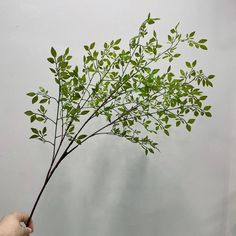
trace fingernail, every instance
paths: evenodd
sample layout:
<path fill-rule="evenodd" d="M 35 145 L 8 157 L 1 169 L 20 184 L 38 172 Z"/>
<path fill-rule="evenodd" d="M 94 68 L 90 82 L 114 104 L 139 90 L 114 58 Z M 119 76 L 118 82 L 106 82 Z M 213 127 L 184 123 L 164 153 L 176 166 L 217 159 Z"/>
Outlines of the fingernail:
<path fill-rule="evenodd" d="M 32 229 L 28 227 L 27 226 L 27 230 L 30 232 L 28 233 L 32 233 Z"/>

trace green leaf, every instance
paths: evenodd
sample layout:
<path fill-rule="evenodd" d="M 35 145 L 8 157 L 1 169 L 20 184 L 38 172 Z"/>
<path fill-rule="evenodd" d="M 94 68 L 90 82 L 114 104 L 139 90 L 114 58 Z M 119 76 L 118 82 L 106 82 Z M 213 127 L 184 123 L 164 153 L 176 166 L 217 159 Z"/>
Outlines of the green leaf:
<path fill-rule="evenodd" d="M 44 106 L 40 105 L 40 112 L 41 110 L 44 114 L 45 110 Z"/>
<path fill-rule="evenodd" d="M 92 50 L 95 46 L 95 42 L 94 42 L 90 44 L 90 50 Z"/>
<path fill-rule="evenodd" d="M 47 58 L 48 61 L 53 64 L 55 63 L 54 59 L 50 57 L 51 58 Z"/>
<path fill-rule="evenodd" d="M 154 150 L 152 148 L 148 148 L 148 149 L 150 153 L 154 154 Z"/>
<path fill-rule="evenodd" d="M 32 99 L 32 104 L 36 103 L 38 100 L 38 96 L 34 96 Z"/>
<path fill-rule="evenodd" d="M 41 99 L 39 103 L 43 104 L 41 103 L 45 103 L 49 100 L 46 98 L 42 99 Z"/>
<path fill-rule="evenodd" d="M 80 135 L 77 139 L 80 140 L 86 138 L 88 136 L 85 134 Z"/>
<path fill-rule="evenodd" d="M 34 139 L 39 137 L 39 136 L 35 134 L 31 136 L 30 135 L 30 139 Z"/>
<path fill-rule="evenodd" d="M 121 39 L 117 39 L 114 43 L 116 45 L 118 45 L 121 41 Z"/>
<path fill-rule="evenodd" d="M 33 112 L 29 110 L 30 111 L 26 111 L 24 114 L 28 116 L 30 116 L 34 114 Z"/>
<path fill-rule="evenodd" d="M 31 131 L 36 134 L 38 134 L 39 133 L 37 129 L 35 128 L 31 128 Z"/>
<path fill-rule="evenodd" d="M 166 129 L 164 129 L 164 133 L 168 136 L 169 136 L 169 131 Z"/>
<path fill-rule="evenodd" d="M 194 31 L 190 33 L 189 36 L 189 37 L 193 37 L 195 35 L 195 31 Z"/>
<path fill-rule="evenodd" d="M 69 53 L 69 46 L 65 51 L 64 55 L 68 55 Z"/>
<path fill-rule="evenodd" d="M 89 47 L 86 45 L 84 45 L 84 49 L 87 51 L 89 51 Z"/>
<path fill-rule="evenodd" d="M 214 75 L 210 75 L 209 74 L 208 79 L 212 79 L 216 76 Z"/>
<path fill-rule="evenodd" d="M 206 112 L 205 115 L 208 117 L 212 117 L 212 114 L 210 112 Z"/>
<path fill-rule="evenodd" d="M 195 67 L 197 63 L 197 60 L 194 60 L 192 63 L 192 67 Z"/>
<path fill-rule="evenodd" d="M 57 52 L 56 51 L 52 46 L 51 49 L 51 55 L 55 58 L 57 56 Z"/>
<path fill-rule="evenodd" d="M 177 58 L 181 56 L 181 54 L 177 53 L 179 54 L 174 54 L 174 57 Z"/>
<path fill-rule="evenodd" d="M 43 135 L 44 134 L 47 132 L 47 128 L 45 126 L 42 131 Z"/>
<path fill-rule="evenodd" d="M 211 108 L 211 106 L 205 106 L 204 109 L 205 111 L 209 111 Z"/>
<path fill-rule="evenodd" d="M 31 123 L 35 121 L 36 119 L 36 115 L 32 115 L 30 119 L 30 121 Z"/>
<path fill-rule="evenodd" d="M 206 40 L 208 39 L 202 39 L 197 42 L 201 44 L 202 44 L 208 41 Z"/>
<path fill-rule="evenodd" d="M 206 96 L 202 96 L 198 99 L 203 100 L 204 100 L 208 97 Z"/>
<path fill-rule="evenodd" d="M 188 122 L 189 124 L 193 124 L 195 121 L 195 119 L 189 119 Z"/>
<path fill-rule="evenodd" d="M 176 122 L 176 127 L 178 127 L 181 123 L 179 120 Z"/>
<path fill-rule="evenodd" d="M 37 121 L 41 122 L 45 120 L 43 117 L 37 117 L 37 119 L 36 117 Z"/>
<path fill-rule="evenodd" d="M 63 56 L 61 54 L 57 59 L 57 61 L 58 63 L 63 61 Z"/>
<path fill-rule="evenodd" d="M 204 50 L 205 50 L 209 49 L 204 45 L 200 45 L 200 48 Z"/>
<path fill-rule="evenodd" d="M 51 72 L 55 74 L 56 72 L 56 70 L 52 68 L 49 68 Z"/>
<path fill-rule="evenodd" d="M 79 114 L 81 115 L 85 115 L 90 112 L 89 111 L 89 110 L 84 110 Z"/>
<path fill-rule="evenodd" d="M 190 62 L 186 61 L 185 63 L 188 68 L 191 68 L 192 67 Z"/>
<path fill-rule="evenodd" d="M 33 92 L 29 92 L 28 94 L 27 92 L 27 96 L 28 96 L 32 97 L 36 95 L 37 94 Z"/>
<path fill-rule="evenodd" d="M 121 48 L 118 46 L 114 46 L 113 49 L 115 50 L 119 50 Z"/>
<path fill-rule="evenodd" d="M 186 127 L 186 128 L 190 133 L 191 131 L 191 126 L 187 124 Z"/>

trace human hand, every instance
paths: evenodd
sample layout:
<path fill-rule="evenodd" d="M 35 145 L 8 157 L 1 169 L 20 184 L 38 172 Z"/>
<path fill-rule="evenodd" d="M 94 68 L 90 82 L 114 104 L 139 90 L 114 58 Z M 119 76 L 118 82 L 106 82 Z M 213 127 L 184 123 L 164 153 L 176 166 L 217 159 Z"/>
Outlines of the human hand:
<path fill-rule="evenodd" d="M 33 224 L 32 219 L 30 222 L 28 227 L 25 227 L 20 224 L 23 223 L 27 224 L 26 223 L 29 217 L 26 213 L 20 212 L 15 212 L 3 217 L 0 221 L 0 236 L 29 236 L 29 234 L 33 232 Z"/>

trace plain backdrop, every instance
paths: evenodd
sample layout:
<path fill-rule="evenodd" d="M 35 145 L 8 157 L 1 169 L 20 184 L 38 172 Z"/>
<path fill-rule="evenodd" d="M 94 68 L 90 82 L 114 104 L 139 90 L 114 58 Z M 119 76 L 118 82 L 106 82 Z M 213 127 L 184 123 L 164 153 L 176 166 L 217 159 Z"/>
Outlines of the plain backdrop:
<path fill-rule="evenodd" d="M 49 146 L 28 139 L 31 127 L 23 112 L 31 107 L 30 100 L 25 94 L 29 91 L 37 90 L 38 86 L 43 86 L 52 91 L 56 90 L 47 60 L 52 45 L 60 52 L 69 46 L 73 57 L 73 63 L 80 65 L 84 52 L 83 45 L 96 41 L 101 48 L 102 42 L 123 37 L 122 46 L 126 47 L 128 41 L 137 31 L 140 24 L 150 11 L 152 16 L 162 18 L 157 26 L 159 37 L 165 41 L 169 29 L 180 21 L 180 31 L 185 33 L 195 31 L 198 38 L 208 38 L 208 51 L 193 50 L 187 46 L 184 50 L 183 61 L 197 59 L 199 67 L 211 74 L 215 74 L 214 88 L 206 91 L 209 96 L 208 102 L 213 106 L 211 119 L 201 118 L 196 121 L 191 133 L 186 132 L 184 128 L 172 128 L 170 138 L 159 134 L 157 138 L 161 152 L 146 158 L 140 147 L 119 138 L 102 137 L 92 140 L 72 154 L 58 170 L 46 189 L 33 218 L 35 225 L 35 236 L 63 235 L 78 236 L 227 236 L 236 235 L 236 159 L 235 152 L 236 136 L 235 132 L 236 111 L 235 106 L 236 92 L 235 62 L 236 54 L 236 0 L 178 0 L 174 1 L 156 0 L 122 0 L 118 1 L 108 0 L 33 0 L 0 0 L 0 182 L 0 216 L 16 210 L 30 211 L 43 181 L 51 156 L 51 150 Z"/>

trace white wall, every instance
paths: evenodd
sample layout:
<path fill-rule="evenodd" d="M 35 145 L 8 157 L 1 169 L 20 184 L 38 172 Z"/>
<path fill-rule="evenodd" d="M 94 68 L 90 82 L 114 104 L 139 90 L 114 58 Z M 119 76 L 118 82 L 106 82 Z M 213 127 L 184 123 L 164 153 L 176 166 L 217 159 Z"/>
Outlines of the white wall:
<path fill-rule="evenodd" d="M 98 1 L 54 0 L 20 0 L 1 1 L 0 2 L 0 27 L 1 31 L 0 44 L 0 89 L 0 215 L 17 210 L 29 212 L 41 185 L 50 159 L 50 147 L 28 139 L 30 125 L 23 113 L 31 104 L 25 93 L 43 85 L 51 90 L 55 90 L 48 68 L 47 58 L 52 45 L 60 51 L 70 46 L 75 63 L 80 63 L 83 53 L 83 45 L 95 41 L 99 43 L 121 37 L 127 40 L 136 33 L 138 26 L 148 13 L 161 18 L 159 34 L 165 35 L 168 29 L 180 20 L 183 33 L 196 30 L 200 38 L 205 37 L 209 39 L 209 52 L 185 51 L 186 59 L 198 58 L 199 63 L 207 72 L 216 74 L 215 87 L 208 91 L 209 101 L 213 106 L 213 119 L 198 119 L 191 134 L 182 129 L 173 129 L 170 137 L 158 137 L 162 153 L 156 153 L 155 157 L 145 158 L 140 148 L 121 139 L 105 137 L 93 140 L 72 155 L 59 169 L 46 190 L 34 215 L 35 231 L 34 235 L 108 236 L 194 236 L 228 236 L 236 234 L 236 167 L 235 148 L 236 138 L 235 79 L 236 2 L 232 0 L 181 0 L 177 1 L 153 0 L 140 1 L 128 0 L 113 1 L 103 0 Z"/>

